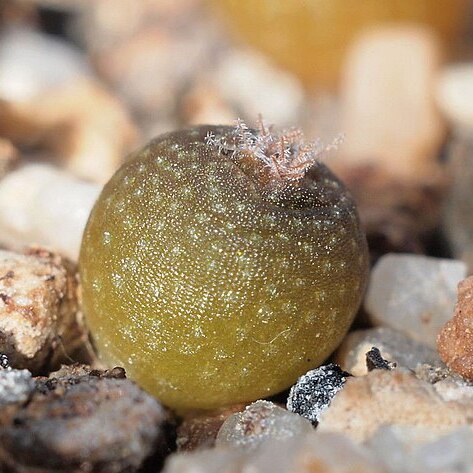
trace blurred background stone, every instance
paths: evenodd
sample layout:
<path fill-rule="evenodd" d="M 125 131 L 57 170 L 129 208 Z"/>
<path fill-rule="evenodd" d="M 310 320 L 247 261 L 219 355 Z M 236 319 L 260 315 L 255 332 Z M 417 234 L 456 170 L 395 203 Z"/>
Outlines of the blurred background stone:
<path fill-rule="evenodd" d="M 354 43 L 348 55 L 344 72 L 341 92 L 342 102 L 342 128 L 346 136 L 345 144 L 340 153 L 344 161 L 357 165 L 373 165 L 381 167 L 396 179 L 406 181 L 429 178 L 439 173 L 437 155 L 444 138 L 446 129 L 441 117 L 435 107 L 433 83 L 440 67 L 440 44 L 434 34 L 428 29 L 396 26 L 391 28 L 378 29 L 365 34 Z"/>
<path fill-rule="evenodd" d="M 45 245 L 56 249 L 73 260 L 77 262 L 83 230 L 93 205 L 101 189 L 99 185 L 88 183 L 77 178 L 65 171 L 49 165 L 36 163 L 26 165 L 7 175 L 0 183 L 0 242 L 14 247 L 33 243 Z"/>
<path fill-rule="evenodd" d="M 37 97 L 43 93 L 79 79 L 93 76 L 92 70 L 84 53 L 78 49 L 67 43 L 31 28 L 17 26 L 4 29 L 0 35 L 0 98 L 17 103 L 24 103 Z"/>
<path fill-rule="evenodd" d="M 452 185 L 444 203 L 443 214 L 443 228 L 447 238 L 453 255 L 467 264 L 469 269 L 469 274 L 473 273 L 473 220 L 470 215 L 473 215 L 473 207 L 471 195 L 473 184 L 473 131 L 469 133 L 460 133 L 454 137 L 448 148 L 449 170 L 452 176 Z"/>
<path fill-rule="evenodd" d="M 423 473 L 427 471 L 436 473 L 465 471 L 469 471 L 473 466 L 473 457 L 471 453 L 471 443 L 473 436 L 471 428 L 464 427 L 444 436 L 432 436 L 432 432 L 425 429 L 409 427 L 383 427 L 368 441 L 368 446 L 378 460 L 384 462 L 389 473 Z"/>
<path fill-rule="evenodd" d="M 0 138 L 0 179 L 8 172 L 10 171 L 18 157 L 18 152 L 16 148 L 12 144 L 9 140 L 4 139 Z"/>
<path fill-rule="evenodd" d="M 454 129 L 467 133 L 473 130 L 473 62 L 467 62 L 447 66 L 443 69 L 437 80 L 436 97 L 437 102 L 447 118 L 453 125 Z"/>

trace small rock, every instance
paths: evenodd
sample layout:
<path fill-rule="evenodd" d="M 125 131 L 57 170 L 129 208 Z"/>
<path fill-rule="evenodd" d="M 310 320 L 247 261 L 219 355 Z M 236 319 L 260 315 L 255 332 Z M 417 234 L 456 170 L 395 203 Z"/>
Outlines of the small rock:
<path fill-rule="evenodd" d="M 386 360 L 382 357 L 379 349 L 373 346 L 366 354 L 366 364 L 368 372 L 377 369 L 391 370 L 396 367 L 396 363 L 391 362 Z"/>
<path fill-rule="evenodd" d="M 83 80 L 65 86 L 39 98 L 30 106 L 41 112 L 38 117 L 49 124 L 43 145 L 53 153 L 57 161 L 78 177 L 101 184 L 105 184 L 123 163 L 124 157 L 136 147 L 139 134 L 131 117 L 124 105 L 97 81 Z"/>
<path fill-rule="evenodd" d="M 85 182 L 61 170 L 48 165 L 40 164 L 29 164 L 7 175 L 0 183 L 0 241 L 8 246 L 29 245 L 33 243 L 47 246 L 56 250 L 75 261 L 78 259 L 82 235 L 86 223 L 91 210 L 101 190 L 101 186 Z"/>
<path fill-rule="evenodd" d="M 68 354 L 72 354 L 85 340 L 84 330 L 77 321 L 77 284 L 75 268 L 66 260 L 48 251 L 36 248 L 27 251 L 23 254 L 0 250 L 0 352 L 8 356 L 9 363 L 16 368 L 27 368 L 33 371 L 38 371 L 46 368 L 46 364 L 53 364 Z"/>
<path fill-rule="evenodd" d="M 460 283 L 458 287 L 458 300 L 453 318 L 447 322 L 438 337 L 438 347 L 439 353 L 444 362 L 453 370 L 462 376 L 469 379 L 473 379 L 473 334 L 471 329 L 473 322 L 473 277 L 469 277 Z"/>
<path fill-rule="evenodd" d="M 473 460 L 471 445 L 473 438 L 472 429 L 465 427 L 456 429 L 449 434 L 440 436 L 426 428 L 411 426 L 381 426 L 365 444 L 358 445 L 341 433 L 313 432 L 283 441 L 267 440 L 254 450 L 239 448 L 218 448 L 185 454 L 176 454 L 169 457 L 164 469 L 164 473 L 245 473 L 250 471 L 254 473 L 352 473 L 441 473 L 468 472 L 472 470 Z"/>
<path fill-rule="evenodd" d="M 0 369 L 4 369 L 3 370 L 7 369 L 11 369 L 8 358 L 5 354 L 0 354 Z"/>
<path fill-rule="evenodd" d="M 419 26 L 396 25 L 377 28 L 360 36 L 348 53 L 342 82 L 342 128 L 346 136 L 346 146 L 340 151 L 345 163 L 360 164 L 370 164 L 381 167 L 393 176 L 405 181 L 422 180 L 438 172 L 437 156 L 445 135 L 446 127 L 436 108 L 434 97 L 434 83 L 440 67 L 441 47 L 435 35 L 429 29 Z"/>
<path fill-rule="evenodd" d="M 367 310 L 374 325 L 389 327 L 399 330 L 411 338 L 434 348 L 436 344 L 436 338 L 442 327 L 450 317 L 456 300 L 456 286 L 466 275 L 467 267 L 463 262 L 454 260 L 440 259 L 417 255 L 388 254 L 382 257 L 375 266 L 371 274 L 365 305 Z"/>
<path fill-rule="evenodd" d="M 291 388 L 287 402 L 287 409 L 308 419 L 316 426 L 320 415 L 330 404 L 333 398 L 343 387 L 350 374 L 340 369 L 339 365 L 329 364 L 310 371 L 298 379 L 297 383 Z"/>
<path fill-rule="evenodd" d="M 473 431 L 469 428 L 461 428 L 435 441 L 414 450 L 411 462 L 414 465 L 423 465 L 416 469 L 415 473 L 422 473 L 429 472 L 433 473 L 456 472 L 464 472 L 473 471 L 473 452 L 471 447 L 473 444 Z M 400 471 L 398 473 L 405 473 Z"/>
<path fill-rule="evenodd" d="M 94 58 L 94 62 L 99 72 L 113 88 L 120 98 L 124 100 L 141 120 L 151 120 L 154 115 L 159 119 L 177 114 L 177 100 L 201 70 L 207 72 L 210 58 L 215 55 L 219 45 L 212 25 L 204 21 L 194 21 L 198 12 L 189 18 L 188 14 L 172 20 L 170 24 L 163 23 L 159 13 L 153 17 L 146 14 L 134 24 L 130 20 L 129 10 L 137 9 L 136 2 L 123 2 L 120 8 L 115 2 L 110 2 L 118 16 L 122 15 L 128 28 L 131 24 L 136 28 L 124 36 L 112 38 L 109 42 L 97 40 L 99 36 L 109 34 L 111 25 L 108 21 L 103 22 L 105 3 L 101 3 L 92 9 L 103 10 L 91 18 L 83 18 L 87 22 L 89 49 Z M 90 30 L 95 19 L 96 29 Z M 184 54 L 187 61 L 181 61 Z"/>
<path fill-rule="evenodd" d="M 157 468 L 172 446 L 172 420 L 168 412 L 154 399 L 129 380 L 123 378 L 123 370 L 103 372 L 89 370 L 88 374 L 78 375 L 76 367 L 69 373 L 63 368 L 62 377 L 37 378 L 35 391 L 27 404 L 19 403 L 0 410 L 0 470 L 34 473 L 41 471 L 55 471 L 63 473 L 82 471 L 105 473 L 128 471 L 136 471 L 151 454 L 156 456 Z"/>
<path fill-rule="evenodd" d="M 357 330 L 349 333 L 337 351 L 335 361 L 340 365 L 342 369 L 351 373 L 355 376 L 361 376 L 367 373 L 366 358 L 366 353 L 370 348 L 374 346 L 378 348 L 382 357 L 395 363 L 399 366 L 415 370 L 419 365 L 426 364 L 438 367 L 444 366 L 435 350 L 424 344 L 413 340 L 401 332 L 388 327 L 378 327 L 373 329 Z"/>
<path fill-rule="evenodd" d="M 471 446 L 473 439 L 473 433 L 470 428 L 464 427 L 456 430 L 449 434 L 441 436 L 435 435 L 427 429 L 421 429 L 414 427 L 385 426 L 380 428 L 367 444 L 368 448 L 379 461 L 385 464 L 389 473 L 450 473 L 471 471 L 473 466 L 473 456 L 471 452 Z"/>
<path fill-rule="evenodd" d="M 170 456 L 164 468 L 164 473 L 284 473 L 351 473 L 355 472 L 372 473 L 387 473 L 381 463 L 375 460 L 373 455 L 366 449 L 353 443 L 348 437 L 338 434 L 310 432 L 302 432 L 297 436 L 282 440 L 268 439 L 260 444 L 257 449 L 235 448 L 217 448 L 189 453 L 181 453 Z"/>
<path fill-rule="evenodd" d="M 27 400 L 33 391 L 35 386 L 31 373 L 27 370 L 2 369 L 0 372 L 0 409 L 8 404 L 15 403 L 21 403 Z"/>
<path fill-rule="evenodd" d="M 422 365 L 418 365 L 414 372 L 417 378 L 432 385 L 439 396 L 445 401 L 455 401 L 469 403 L 473 401 L 473 381 L 467 380 L 456 373 L 451 371 L 448 367 L 435 367 L 426 364 Z"/>
<path fill-rule="evenodd" d="M 241 473 L 242 465 L 246 456 L 244 452 L 240 449 L 220 448 L 213 448 L 211 449 L 204 449 L 191 452 L 182 452 L 171 455 L 166 461 L 163 473 Z M 259 471 L 254 473 L 260 473 Z"/>
<path fill-rule="evenodd" d="M 411 372 L 403 369 L 390 370 L 373 370 L 365 376 L 349 378 L 346 382 L 344 389 L 339 392 L 332 401 L 330 405 L 320 416 L 318 429 L 322 432 L 326 431 L 345 433 L 354 440 L 362 442 L 372 437 L 379 427 L 386 424 L 402 426 L 406 425 L 429 429 L 438 436 L 452 431 L 461 426 L 472 425 L 473 421 L 473 400 L 447 401 L 442 398 L 433 385 L 419 379 Z"/>
<path fill-rule="evenodd" d="M 191 412 L 186 415 L 180 424 L 177 430 L 177 436 L 176 443 L 178 450 L 185 451 L 190 451 L 202 448 L 214 446 L 219 429 L 227 418 L 233 414 L 242 410 L 245 406 L 241 404 L 198 414 Z"/>
<path fill-rule="evenodd" d="M 455 401 L 467 403 L 467 404 L 473 402 L 473 382 L 466 380 L 455 374 L 452 373 L 444 378 L 439 380 L 433 384 L 436 391 L 441 398 L 446 401 Z"/>
<path fill-rule="evenodd" d="M 293 437 L 297 437 L 305 432 L 309 432 L 313 430 L 311 423 L 302 417 L 278 406 L 272 402 L 260 400 L 255 402 L 249 406 L 242 412 L 236 413 L 226 419 L 219 431 L 217 437 L 217 446 L 233 446 L 244 447 L 247 449 L 254 449 L 267 439 L 281 440 Z"/>

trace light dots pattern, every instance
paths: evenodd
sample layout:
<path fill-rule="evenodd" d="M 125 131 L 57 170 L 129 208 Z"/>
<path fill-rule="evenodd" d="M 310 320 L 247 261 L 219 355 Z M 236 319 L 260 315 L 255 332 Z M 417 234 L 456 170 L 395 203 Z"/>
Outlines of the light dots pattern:
<path fill-rule="evenodd" d="M 366 248 L 351 198 L 322 163 L 308 173 L 307 188 L 261 189 L 246 177 L 237 164 L 203 144 L 207 129 L 195 129 L 187 132 L 165 135 L 124 166 L 106 186 L 93 212 L 86 230 L 81 258 L 86 316 L 102 358 L 110 364 L 124 363 L 128 374 L 165 403 L 177 407 L 209 407 L 254 399 L 287 387 L 301 374 L 327 357 L 347 330 L 361 297 L 366 269 Z"/>

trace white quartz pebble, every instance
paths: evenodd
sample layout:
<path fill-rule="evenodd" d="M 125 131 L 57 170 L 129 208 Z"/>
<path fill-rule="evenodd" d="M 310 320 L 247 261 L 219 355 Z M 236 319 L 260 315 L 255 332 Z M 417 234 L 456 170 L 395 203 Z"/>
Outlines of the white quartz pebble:
<path fill-rule="evenodd" d="M 365 306 L 374 325 L 388 327 L 399 330 L 411 338 L 435 348 L 437 336 L 444 324 L 452 317 L 457 295 L 457 284 L 466 277 L 467 267 L 465 263 L 455 260 L 434 258 L 420 255 L 402 254 L 389 254 L 382 257 L 377 263 L 371 273 Z"/>

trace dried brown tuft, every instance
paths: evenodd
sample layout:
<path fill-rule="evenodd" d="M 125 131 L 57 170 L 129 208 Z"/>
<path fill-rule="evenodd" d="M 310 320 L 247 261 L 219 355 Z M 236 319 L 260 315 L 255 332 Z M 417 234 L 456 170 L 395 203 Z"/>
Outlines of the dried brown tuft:
<path fill-rule="evenodd" d="M 242 156 L 253 155 L 268 170 L 272 178 L 277 181 L 298 180 L 304 177 L 307 170 L 314 165 L 323 154 L 334 148 L 339 144 L 340 138 L 337 138 L 331 145 L 324 145 L 321 140 L 311 141 L 305 141 L 303 131 L 297 128 L 278 130 L 272 125 L 267 125 L 260 114 L 257 121 L 256 128 L 252 129 L 241 119 L 237 119 L 231 139 L 209 133 L 206 138 L 206 145 L 217 148 L 221 152 L 232 153 L 236 159 Z"/>

